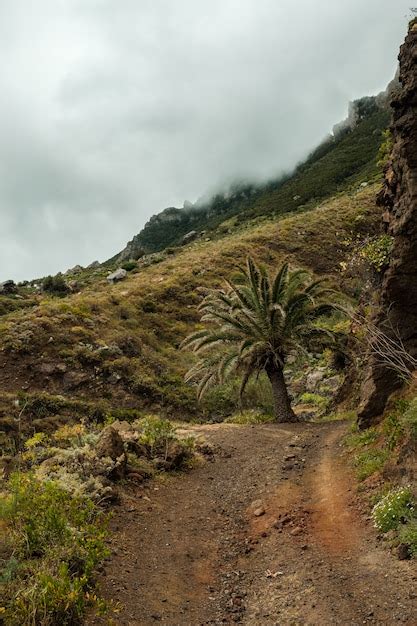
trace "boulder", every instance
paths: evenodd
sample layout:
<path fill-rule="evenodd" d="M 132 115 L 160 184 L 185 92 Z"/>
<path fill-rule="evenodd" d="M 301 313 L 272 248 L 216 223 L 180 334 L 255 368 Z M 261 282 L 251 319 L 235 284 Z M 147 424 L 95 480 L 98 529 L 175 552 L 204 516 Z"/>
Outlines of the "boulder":
<path fill-rule="evenodd" d="M 96 260 L 97 261 L 94 261 L 87 266 L 87 269 L 96 269 L 100 267 L 100 263 Z"/>
<path fill-rule="evenodd" d="M 95 447 L 96 453 L 99 458 L 104 457 L 108 457 L 115 461 L 124 455 L 124 445 L 122 437 L 116 429 L 111 425 L 104 428 Z"/>
<path fill-rule="evenodd" d="M 65 273 L 65 275 L 76 274 L 77 274 L 83 271 L 84 268 L 80 265 L 77 265 L 72 268 L 68 269 Z"/>
<path fill-rule="evenodd" d="M 75 280 L 71 280 L 66 283 L 69 290 L 73 293 L 79 291 L 80 287 L 79 282 Z"/>
<path fill-rule="evenodd" d="M 119 434 L 123 441 L 128 441 L 132 439 L 138 439 L 138 433 L 133 427 L 130 423 L 125 420 L 121 421 L 117 420 L 110 425 Z"/>
<path fill-rule="evenodd" d="M 73 371 L 68 371 L 64 374 L 63 381 L 63 386 L 64 390 L 72 390 L 76 389 L 85 384 L 90 380 L 90 375 L 86 372 L 71 370 Z"/>
<path fill-rule="evenodd" d="M 198 235 L 197 231 L 193 230 L 183 236 L 182 240 L 182 244 L 187 244 L 195 240 L 198 236 Z"/>
<path fill-rule="evenodd" d="M 112 284 L 115 282 L 118 282 L 126 278 L 127 274 L 126 270 L 122 268 L 118 268 L 117 270 L 107 276 L 107 281 Z"/>
<path fill-rule="evenodd" d="M 318 369 L 311 372 L 307 375 L 306 383 L 306 387 L 307 391 L 312 392 L 314 392 L 318 384 L 324 379 L 325 375 L 325 374 L 324 370 L 322 370 Z"/>

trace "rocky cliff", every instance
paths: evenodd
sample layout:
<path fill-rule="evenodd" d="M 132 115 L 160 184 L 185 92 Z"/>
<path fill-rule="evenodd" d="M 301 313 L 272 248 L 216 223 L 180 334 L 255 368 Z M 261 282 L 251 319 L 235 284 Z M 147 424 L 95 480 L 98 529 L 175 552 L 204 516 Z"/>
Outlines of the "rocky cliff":
<path fill-rule="evenodd" d="M 397 330 L 409 354 L 415 358 L 417 354 L 417 20 L 411 24 L 405 41 L 400 51 L 399 59 L 400 63 L 399 88 L 393 92 L 391 103 L 393 114 L 391 128 L 393 148 L 390 160 L 385 169 L 384 185 L 377 201 L 383 209 L 383 220 L 386 231 L 393 236 L 393 247 L 389 266 L 385 274 L 379 299 L 378 311 L 375 320 L 378 327 L 389 333 L 389 328 Z M 377 421 L 383 410 L 390 394 L 401 385 L 401 381 L 396 374 L 371 356 L 369 368 L 362 389 L 362 396 L 359 414 L 359 424 L 365 427 Z"/>

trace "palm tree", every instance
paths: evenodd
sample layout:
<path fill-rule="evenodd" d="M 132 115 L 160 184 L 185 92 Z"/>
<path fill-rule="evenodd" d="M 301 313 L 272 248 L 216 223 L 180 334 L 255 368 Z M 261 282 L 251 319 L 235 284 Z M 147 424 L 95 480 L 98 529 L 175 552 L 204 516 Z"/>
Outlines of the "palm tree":
<path fill-rule="evenodd" d="M 208 292 L 199 308 L 202 313 L 202 321 L 208 324 L 206 328 L 189 335 L 182 344 L 182 348 L 189 348 L 200 355 L 200 359 L 186 374 L 185 380 L 198 382 L 198 399 L 212 386 L 221 383 L 236 372 L 242 376 L 240 391 L 241 399 L 250 377 L 265 371 L 271 383 L 275 417 L 278 422 L 297 422 L 297 417 L 292 409 L 284 377 L 285 358 L 290 354 L 301 351 L 305 352 L 306 348 L 321 349 L 332 340 L 332 333 L 318 326 L 318 320 L 336 307 L 327 299 L 333 291 L 325 286 L 323 280 L 311 280 L 307 272 L 301 270 L 291 271 L 285 262 L 272 280 L 264 268 L 256 265 L 252 258 L 248 258 L 246 269 L 241 270 L 240 278 L 234 282 L 227 281 L 227 290 L 214 289 Z"/>

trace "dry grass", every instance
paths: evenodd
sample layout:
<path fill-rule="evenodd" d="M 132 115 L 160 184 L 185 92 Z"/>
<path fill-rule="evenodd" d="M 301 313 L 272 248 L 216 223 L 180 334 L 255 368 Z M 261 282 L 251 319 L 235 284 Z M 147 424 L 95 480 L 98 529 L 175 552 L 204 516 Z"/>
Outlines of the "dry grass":
<path fill-rule="evenodd" d="M 212 287 L 221 284 L 222 277 L 232 275 L 237 264 L 243 264 L 248 253 L 269 266 L 274 266 L 285 258 L 293 265 L 307 268 L 316 273 L 337 276 L 340 261 L 345 258 L 347 251 L 343 243 L 351 233 L 373 232 L 379 220 L 379 212 L 375 206 L 376 185 L 372 185 L 358 192 L 341 194 L 309 211 L 274 220 L 261 219 L 242 226 L 229 235 L 215 241 L 198 241 L 168 257 L 159 263 L 132 273 L 121 283 L 110 287 L 100 275 L 79 294 L 60 299 L 44 299 L 34 308 L 9 314 L 0 319 L 0 387 L 6 391 L 24 390 L 31 392 L 45 390 L 52 394 L 63 394 L 90 400 L 103 399 L 115 406 L 152 408 L 168 415 L 191 418 L 197 411 L 193 390 L 183 384 L 183 375 L 189 365 L 190 355 L 178 351 L 179 342 L 198 324 L 196 306 L 201 299 L 198 287 Z"/>

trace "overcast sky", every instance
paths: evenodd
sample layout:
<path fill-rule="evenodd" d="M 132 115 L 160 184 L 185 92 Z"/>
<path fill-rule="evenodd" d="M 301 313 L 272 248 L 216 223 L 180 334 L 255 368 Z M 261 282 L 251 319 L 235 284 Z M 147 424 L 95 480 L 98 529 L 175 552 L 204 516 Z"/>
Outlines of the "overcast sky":
<path fill-rule="evenodd" d="M 93 0 L 0 0 L 0 280 L 31 278 L 61 271 L 71 266 L 109 258 L 138 232 L 150 216 L 168 206 L 182 206 L 184 199 L 194 201 L 203 194 L 237 178 L 265 179 L 293 166 L 346 115 L 349 100 L 381 91 L 394 75 L 399 45 L 404 37 L 411 0 Z"/>

